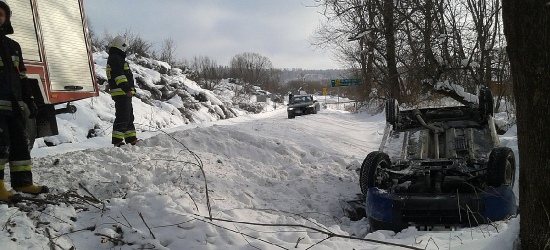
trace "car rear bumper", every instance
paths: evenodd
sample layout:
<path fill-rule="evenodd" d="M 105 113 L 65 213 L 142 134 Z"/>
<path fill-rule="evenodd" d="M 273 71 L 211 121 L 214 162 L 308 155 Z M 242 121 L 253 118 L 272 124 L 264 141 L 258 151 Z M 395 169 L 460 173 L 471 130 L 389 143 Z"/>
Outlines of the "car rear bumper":
<path fill-rule="evenodd" d="M 366 198 L 366 214 L 370 222 L 378 224 L 379 229 L 387 229 L 397 231 L 412 225 L 416 226 L 431 225 L 446 225 L 451 226 L 455 225 L 468 226 L 473 226 L 493 221 L 501 220 L 517 213 L 516 197 L 510 186 L 504 186 L 483 191 L 477 193 L 455 194 L 392 194 L 377 188 L 369 188 Z"/>

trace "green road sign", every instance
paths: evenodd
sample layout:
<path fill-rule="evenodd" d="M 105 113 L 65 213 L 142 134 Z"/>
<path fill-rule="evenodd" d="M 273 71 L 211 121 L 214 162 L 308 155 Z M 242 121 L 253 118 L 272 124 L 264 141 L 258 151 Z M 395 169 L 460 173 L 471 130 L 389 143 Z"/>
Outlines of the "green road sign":
<path fill-rule="evenodd" d="M 332 87 L 347 86 L 361 85 L 362 81 L 362 79 L 334 79 L 336 80 L 331 80 L 331 83 Z"/>

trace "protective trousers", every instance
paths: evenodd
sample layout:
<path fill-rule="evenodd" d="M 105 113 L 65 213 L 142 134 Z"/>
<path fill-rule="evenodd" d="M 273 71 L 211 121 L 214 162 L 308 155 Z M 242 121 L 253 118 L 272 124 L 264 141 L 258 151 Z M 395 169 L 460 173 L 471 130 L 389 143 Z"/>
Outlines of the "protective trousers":
<path fill-rule="evenodd" d="M 28 186 L 33 184 L 32 178 L 31 165 L 32 165 L 28 143 L 28 137 L 25 128 L 25 121 L 21 114 L 14 113 L 14 115 L 8 115 L 0 114 L 0 180 L 4 180 L 4 170 L 7 162 L 9 162 L 11 181 L 11 187 L 21 187 Z"/>
<path fill-rule="evenodd" d="M 115 102 L 115 120 L 113 126 L 112 140 L 112 144 L 118 145 L 124 141 L 127 143 L 133 143 L 137 140 L 135 128 L 134 123 L 134 119 L 132 102 L 132 98 L 124 95 L 120 96 L 114 96 L 112 97 Z"/>

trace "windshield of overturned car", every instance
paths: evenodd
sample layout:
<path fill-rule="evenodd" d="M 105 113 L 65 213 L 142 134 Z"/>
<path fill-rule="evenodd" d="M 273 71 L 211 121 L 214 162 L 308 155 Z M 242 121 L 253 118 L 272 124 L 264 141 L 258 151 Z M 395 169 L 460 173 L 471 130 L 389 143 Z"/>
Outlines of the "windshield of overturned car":
<path fill-rule="evenodd" d="M 291 105 L 292 104 L 299 103 L 309 102 L 312 102 L 313 100 L 311 96 L 296 96 L 294 97 L 290 100 Z"/>

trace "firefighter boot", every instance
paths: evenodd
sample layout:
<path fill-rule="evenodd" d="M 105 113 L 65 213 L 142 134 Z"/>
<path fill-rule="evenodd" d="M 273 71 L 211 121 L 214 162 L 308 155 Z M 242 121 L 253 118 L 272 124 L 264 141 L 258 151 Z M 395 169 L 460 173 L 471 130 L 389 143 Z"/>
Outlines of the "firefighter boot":
<path fill-rule="evenodd" d="M 144 140 L 138 139 L 133 140 L 135 141 L 130 142 L 131 145 L 135 145 L 139 143 L 142 144 L 140 143 Z"/>
<path fill-rule="evenodd" d="M 4 201 L 5 202 L 10 201 L 10 200 L 13 196 L 13 194 L 11 192 L 7 191 L 4 185 L 4 180 L 0 180 L 0 201 Z"/>
<path fill-rule="evenodd" d="M 18 192 L 21 192 L 29 194 L 38 194 L 47 193 L 49 192 L 49 188 L 46 186 L 41 186 L 31 185 L 27 185 L 29 186 L 18 187 L 14 187 L 14 190 Z"/>

